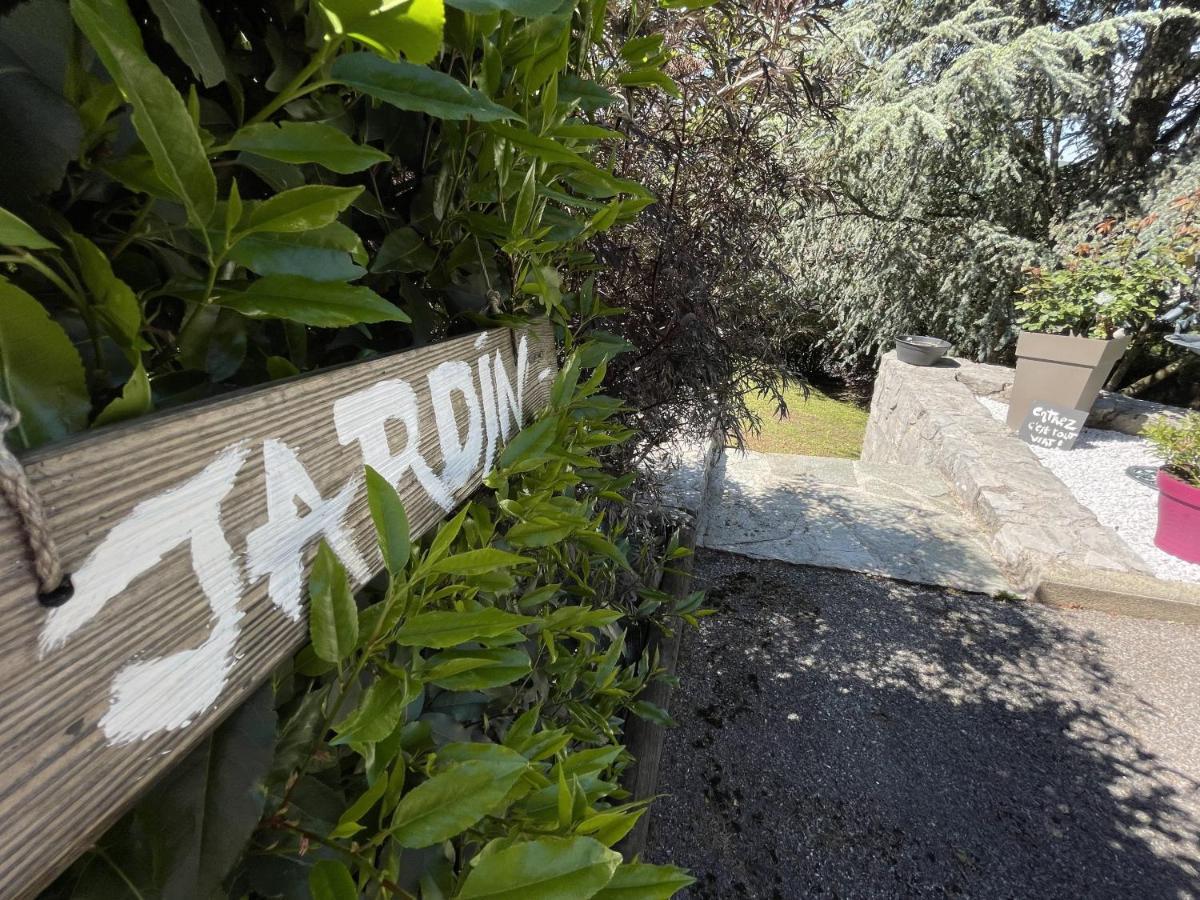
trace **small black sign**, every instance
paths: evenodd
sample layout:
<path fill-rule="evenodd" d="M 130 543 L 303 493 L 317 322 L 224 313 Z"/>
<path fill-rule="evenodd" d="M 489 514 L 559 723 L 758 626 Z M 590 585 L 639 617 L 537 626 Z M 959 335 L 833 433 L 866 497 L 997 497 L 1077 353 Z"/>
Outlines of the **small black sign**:
<path fill-rule="evenodd" d="M 1068 450 L 1072 448 L 1084 426 L 1087 416 L 1087 411 L 1058 406 L 1044 402 L 1035 402 L 1022 423 L 1018 432 L 1022 440 L 1032 445 L 1049 449 Z"/>

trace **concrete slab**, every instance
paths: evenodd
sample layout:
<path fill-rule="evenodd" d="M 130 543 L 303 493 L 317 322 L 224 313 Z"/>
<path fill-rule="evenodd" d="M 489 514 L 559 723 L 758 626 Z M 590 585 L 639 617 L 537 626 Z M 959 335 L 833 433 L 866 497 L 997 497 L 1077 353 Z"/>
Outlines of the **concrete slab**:
<path fill-rule="evenodd" d="M 852 570 L 909 581 L 994 594 L 1013 590 L 996 566 L 978 528 L 957 511 L 945 482 L 934 471 L 883 465 L 865 465 L 852 460 L 729 451 L 714 466 L 706 529 L 700 537 L 700 546 L 785 562 Z"/>

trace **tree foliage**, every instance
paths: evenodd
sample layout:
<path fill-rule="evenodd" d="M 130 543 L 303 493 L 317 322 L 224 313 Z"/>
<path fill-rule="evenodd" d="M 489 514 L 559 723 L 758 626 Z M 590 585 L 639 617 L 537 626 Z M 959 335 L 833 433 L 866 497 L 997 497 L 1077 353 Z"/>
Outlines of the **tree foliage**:
<path fill-rule="evenodd" d="M 1110 213 L 1149 212 L 1147 193 L 1159 189 L 1155 178 L 1190 159 L 1200 113 L 1200 6 L 1194 3 L 1107 3 L 958 0 L 900 5 L 871 1 L 846 5 L 830 22 L 837 38 L 822 42 L 817 63 L 850 76 L 837 82 L 847 111 L 835 133 L 809 129 L 793 148 L 813 178 L 828 189 L 828 202 L 798 211 L 792 239 L 795 273 L 803 273 L 801 304 L 824 315 L 832 328 L 822 354 L 833 368 L 867 370 L 895 335 L 906 332 L 938 334 L 955 342 L 959 352 L 981 359 L 1002 359 L 1014 341 L 1014 299 L 1028 265 L 1053 265 L 1059 236 L 1077 224 L 1067 248 L 1079 241 L 1078 233 Z"/>

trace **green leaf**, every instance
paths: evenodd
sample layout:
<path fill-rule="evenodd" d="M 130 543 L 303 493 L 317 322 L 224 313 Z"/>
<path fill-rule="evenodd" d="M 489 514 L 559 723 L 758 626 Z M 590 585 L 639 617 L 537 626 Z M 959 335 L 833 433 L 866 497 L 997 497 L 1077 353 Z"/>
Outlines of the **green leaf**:
<path fill-rule="evenodd" d="M 424 64 L 431 62 L 437 55 L 441 48 L 445 16 L 443 0 L 321 0 L 321 6 L 325 11 L 335 34 L 354 38 L 393 59 L 401 52 L 411 63 Z"/>
<path fill-rule="evenodd" d="M 578 528 L 577 524 L 570 522 L 559 522 L 545 517 L 536 517 L 512 526 L 506 534 L 507 541 L 514 547 L 544 547 L 562 541 Z"/>
<path fill-rule="evenodd" d="M 352 203 L 364 189 L 360 186 L 346 188 L 322 185 L 307 185 L 282 192 L 252 207 L 240 225 L 242 233 L 250 233 L 258 231 L 273 232 L 303 232 L 323 227 L 335 221 L 338 215 Z"/>
<path fill-rule="evenodd" d="M 491 121 L 520 118 L 514 111 L 493 103 L 477 90 L 471 88 L 450 76 L 427 67 L 404 62 L 393 62 L 372 53 L 359 52 L 339 56 L 332 68 L 332 77 L 338 81 L 400 109 L 424 113 L 441 119 Z"/>
<path fill-rule="evenodd" d="M 10 433 L 19 448 L 30 448 L 54 441 L 85 427 L 91 406 L 82 362 L 77 351 L 64 331 L 32 296 L 9 282 L 0 279 L 0 398 L 19 411 L 22 420 Z"/>
<path fill-rule="evenodd" d="M 336 726 L 337 736 L 331 743 L 335 745 L 350 743 L 373 743 L 388 737 L 400 722 L 405 708 L 412 699 L 409 680 L 383 672 L 368 688 L 355 710 L 342 722 Z"/>
<path fill-rule="evenodd" d="M 662 726 L 672 726 L 674 723 L 668 713 L 660 707 L 648 701 L 636 701 L 630 708 L 633 713 L 638 717 Z"/>
<path fill-rule="evenodd" d="M 341 861 L 325 859 L 314 863 L 309 874 L 309 890 L 313 900 L 358 900 L 359 896 L 356 884 L 350 872 Z"/>
<path fill-rule="evenodd" d="M 667 900 L 679 891 L 696 882 L 685 871 L 673 866 L 627 863 L 618 867 L 611 880 L 601 891 L 594 896 L 596 900 Z"/>
<path fill-rule="evenodd" d="M 627 62 L 638 64 L 644 63 L 661 51 L 665 36 L 661 33 L 632 38 L 623 45 L 619 53 L 620 57 Z"/>
<path fill-rule="evenodd" d="M 34 198 L 53 193 L 61 186 L 68 164 L 78 157 L 87 128 L 86 119 L 93 97 L 65 96 L 69 91 L 74 96 L 79 70 L 75 27 L 66 5 L 59 0 L 28 0 L 24 2 L 0 4 L 0 108 L 3 112 L 3 164 L 0 168 L 0 204 L 25 211 Z M 67 72 L 71 72 L 71 89 L 66 88 Z"/>
<path fill-rule="evenodd" d="M 323 227 L 301 232 L 261 232 L 241 237 L 228 252 L 228 258 L 259 275 L 298 275 L 317 281 L 353 281 L 365 274 L 365 270 L 352 262 L 352 256 L 362 249 L 358 235 L 340 222 L 333 222 Z"/>
<path fill-rule="evenodd" d="M 449 648 L 465 642 L 507 634 L 534 621 L 531 617 L 514 614 L 495 608 L 491 607 L 473 611 L 436 611 L 418 614 L 409 619 L 396 633 L 395 640 L 399 645 L 439 649 Z"/>
<path fill-rule="evenodd" d="M 618 76 L 618 83 L 624 86 L 656 86 L 675 97 L 681 97 L 681 92 L 677 84 L 666 73 L 654 68 L 645 68 L 623 73 Z"/>
<path fill-rule="evenodd" d="M 144 347 L 140 335 L 142 313 L 138 301 L 131 288 L 124 282 L 115 276 L 108 257 L 89 239 L 77 233 L 71 233 L 69 238 L 79 260 L 81 274 L 85 284 L 93 298 L 96 310 L 107 332 L 131 360 L 138 360 L 137 351 Z"/>
<path fill-rule="evenodd" d="M 573 150 L 553 138 L 537 135 L 530 131 L 499 123 L 489 126 L 490 131 L 509 141 L 519 148 L 544 161 L 552 163 L 559 163 L 582 169 L 592 169 L 594 165 Z"/>
<path fill-rule="evenodd" d="M 271 380 L 278 380 L 295 376 L 300 374 L 300 370 L 289 360 L 283 357 L 277 356 L 268 356 L 265 361 L 266 369 Z"/>
<path fill-rule="evenodd" d="M 388 785 L 388 778 L 377 778 L 359 798 L 343 813 L 331 835 L 333 838 L 350 837 L 362 830 L 359 820 L 374 807 L 386 792 Z"/>
<path fill-rule="evenodd" d="M 21 219 L 7 210 L 0 208 L 0 245 L 32 249 L 57 249 L 57 245 L 43 237 L 35 230 Z"/>
<path fill-rule="evenodd" d="M 594 896 L 609 883 L 621 862 L 621 856 L 594 839 L 583 837 L 569 838 L 546 838 L 518 844 L 490 853 L 485 846 L 458 896 L 458 900 L 530 900 L 581 900 Z"/>
<path fill-rule="evenodd" d="M 437 257 L 436 252 L 426 244 L 417 231 L 408 225 L 390 231 L 384 239 L 370 267 L 372 272 L 427 272 L 433 267 Z"/>
<path fill-rule="evenodd" d="M 158 19 L 165 39 L 206 87 L 213 87 L 225 79 L 225 68 L 215 29 L 197 0 L 149 0 L 149 5 Z"/>
<path fill-rule="evenodd" d="M 500 12 L 509 12 L 515 16 L 527 18 L 538 18 L 554 14 L 563 6 L 562 0 L 447 0 L 447 5 L 463 11 L 477 15 L 484 15 Z"/>
<path fill-rule="evenodd" d="M 130 881 L 113 891 L 91 884 L 92 876 L 83 879 L 92 890 L 83 895 L 100 898 L 131 897 L 130 884 L 144 898 L 220 897 L 219 886 L 241 855 L 263 812 L 266 796 L 263 782 L 270 768 L 275 746 L 276 722 L 271 684 L 259 688 L 221 724 L 157 782 L 128 815 L 105 833 L 104 845 L 107 856 Z"/>
<path fill-rule="evenodd" d="M 133 108 L 132 123 L 154 163 L 156 176 L 184 204 L 190 223 L 201 229 L 210 219 L 216 203 L 215 179 L 197 129 L 179 92 L 145 54 L 139 29 L 124 0 L 71 0 L 72 14 L 109 73 Z"/>
<path fill-rule="evenodd" d="M 661 6 L 665 9 L 672 10 L 681 10 L 692 11 L 704 9 L 714 6 L 720 0 L 662 0 Z"/>
<path fill-rule="evenodd" d="M 483 690 L 509 684 L 529 673 L 531 669 L 531 660 L 525 651 L 513 648 L 498 648 L 494 649 L 475 649 L 447 650 L 434 655 L 427 661 L 431 668 L 424 672 L 421 678 L 448 690 L 459 691 L 470 691 Z"/>
<path fill-rule="evenodd" d="M 256 280 L 245 291 L 226 293 L 218 298 L 218 303 L 252 318 L 285 319 L 316 327 L 343 327 L 356 324 L 389 321 L 409 322 L 409 318 L 398 308 L 366 287 L 333 282 L 317 282 L 303 277 L 287 275 L 269 275 Z"/>
<path fill-rule="evenodd" d="M 582 79 L 577 76 L 568 74 L 559 77 L 559 96 L 562 101 L 576 104 L 584 111 L 593 112 L 618 102 L 620 98 L 606 90 L 595 82 Z"/>
<path fill-rule="evenodd" d="M 140 360 L 139 360 L 120 396 L 111 401 L 100 413 L 92 425 L 96 427 L 112 424 L 146 414 L 153 408 L 150 383 L 146 372 Z"/>
<path fill-rule="evenodd" d="M 394 487 L 372 467 L 365 466 L 365 477 L 368 502 L 382 556 L 387 570 L 394 575 L 400 573 L 408 563 L 411 549 L 409 527 L 404 507 Z"/>
<path fill-rule="evenodd" d="M 547 451 L 554 440 L 559 423 L 557 417 L 549 416 L 531 424 L 518 433 L 505 447 L 498 461 L 498 466 L 502 468 L 512 467 L 523 459 L 536 458 Z"/>
<path fill-rule="evenodd" d="M 453 555 L 440 560 L 431 567 L 431 573 L 445 573 L 460 576 L 466 576 L 491 572 L 499 568 L 508 568 L 521 565 L 531 564 L 533 560 L 523 556 L 492 548 L 483 548 Z"/>
<path fill-rule="evenodd" d="M 229 149 L 243 150 L 277 161 L 294 164 L 315 163 L 337 173 L 348 174 L 366 169 L 373 165 L 391 160 L 388 155 L 373 148 L 357 144 L 342 132 L 330 125 L 317 122 L 294 122 L 286 121 L 279 124 L 261 123 L 244 127 L 234 135 L 227 145 Z"/>
<path fill-rule="evenodd" d="M 509 792 L 528 768 L 528 761 L 518 753 L 498 745 L 490 745 L 493 750 L 487 756 L 456 763 L 419 785 L 403 797 L 393 816 L 391 834 L 401 846 L 412 848 L 427 847 L 452 837 L 471 827 L 502 804 Z"/>
<path fill-rule="evenodd" d="M 326 542 L 322 540 L 315 559 L 310 577 L 310 635 L 314 651 L 318 657 L 329 662 L 337 663 L 351 655 L 356 647 L 358 632 L 358 613 L 349 585 L 347 573 Z"/>

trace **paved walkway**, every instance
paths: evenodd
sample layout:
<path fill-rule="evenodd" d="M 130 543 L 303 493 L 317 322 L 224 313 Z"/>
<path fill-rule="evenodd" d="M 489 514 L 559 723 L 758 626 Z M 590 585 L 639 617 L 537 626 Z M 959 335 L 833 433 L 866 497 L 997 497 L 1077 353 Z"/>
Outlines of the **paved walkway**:
<path fill-rule="evenodd" d="M 899 897 L 1058 898 L 1190 898 L 1200 893 L 1200 628 L 994 599 L 852 573 L 701 552 L 696 577 L 718 613 L 687 632 L 670 713 L 681 724 L 668 730 L 658 790 L 666 795 L 651 807 L 647 861 L 687 865 L 699 880 L 685 895 L 693 900 L 834 898 L 868 900 Z"/>
<path fill-rule="evenodd" d="M 933 471 L 864 463 L 855 460 L 729 451 L 718 460 L 710 476 L 701 546 L 759 558 L 862 572 L 908 581 L 995 594 L 1012 589 L 997 568 L 977 526 L 961 513 L 943 480 Z M 686 477 L 675 482 L 683 488 Z"/>

